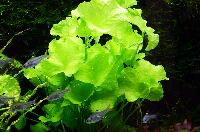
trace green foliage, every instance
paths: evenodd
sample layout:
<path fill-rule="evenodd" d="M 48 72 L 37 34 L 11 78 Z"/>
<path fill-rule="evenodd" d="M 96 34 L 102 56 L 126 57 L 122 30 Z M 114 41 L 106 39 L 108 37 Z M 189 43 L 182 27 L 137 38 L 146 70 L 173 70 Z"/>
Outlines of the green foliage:
<path fill-rule="evenodd" d="M 19 84 L 17 80 L 11 76 L 7 75 L 1 75 L 0 78 L 0 95 L 3 95 L 9 97 L 15 97 L 15 100 L 18 100 L 19 99 L 21 90 Z"/>
<path fill-rule="evenodd" d="M 61 119 L 61 115 L 63 111 L 64 110 L 60 109 L 59 105 L 61 104 L 48 104 L 44 106 L 43 109 L 46 113 L 47 114 L 46 117 L 40 116 L 40 118 L 39 118 L 42 122 L 46 122 L 50 121 L 53 122 L 57 122 Z"/>
<path fill-rule="evenodd" d="M 144 61 L 145 53 L 142 53 L 142 49 L 149 51 L 153 49 L 157 46 L 159 39 L 158 34 L 154 34 L 154 29 L 146 26 L 146 22 L 141 16 L 142 11 L 140 9 L 130 8 L 137 4 L 137 0 L 91 0 L 91 2 L 82 2 L 77 8 L 71 12 L 72 17 L 68 17 L 52 27 L 50 33 L 55 36 L 59 36 L 59 39 L 54 39 L 49 43 L 48 58 L 43 60 L 33 68 L 22 69 L 24 76 L 37 87 L 24 98 L 25 102 L 37 92 L 36 89 L 45 85 L 45 93 L 47 97 L 42 99 L 34 106 L 29 109 L 30 112 L 45 100 L 47 100 L 49 94 L 58 89 L 70 88 L 70 92 L 65 94 L 62 99 L 50 102 L 43 107 L 44 115 L 39 117 L 40 123 L 31 126 L 31 131 L 47 131 L 48 128 L 42 123 L 48 124 L 48 127 L 55 126 L 61 122 L 68 127 L 74 129 L 79 127 L 79 125 L 86 127 L 84 123 L 90 110 L 94 112 L 98 110 L 112 109 L 120 97 L 125 96 L 126 101 L 133 102 L 140 98 L 148 99 L 153 101 L 162 99 L 163 93 L 161 80 L 167 80 L 165 69 L 161 66 L 156 66 L 145 60 Z M 20 88 L 17 80 L 8 75 L 3 75 L 0 79 L 1 94 L 10 94 L 18 99 L 20 95 Z M 11 125 L 15 124 L 16 128 L 21 129 L 25 123 L 25 113 Z M 147 47 L 143 47 L 143 38 L 146 33 L 148 39 L 148 43 Z M 111 39 L 103 43 L 104 35 L 110 35 Z M 113 124 L 123 126 L 122 119 L 118 117 L 115 118 L 121 121 Z M 138 27 L 141 30 L 133 29 L 133 25 Z M 12 89 L 12 91 L 8 93 L 7 89 Z M 111 122 L 110 118 L 107 122 Z M 86 109 L 85 113 L 82 112 Z"/>
<path fill-rule="evenodd" d="M 142 49 L 143 34 L 147 34 L 149 41 L 145 51 L 153 50 L 158 45 L 158 34 L 154 34 L 154 30 L 151 28 L 146 26 L 146 22 L 141 16 L 141 9 L 131 9 L 129 6 L 136 5 L 136 1 L 117 1 L 113 0 L 103 1 L 93 0 L 90 2 L 82 2 L 76 9 L 72 11 L 72 17 L 68 17 L 57 24 L 55 24 L 51 30 L 51 34 L 60 36 L 60 38 L 52 40 L 49 45 L 49 57 L 36 66 L 35 69 L 25 69 L 25 76 L 28 78 L 46 78 L 48 82 L 53 84 L 53 80 L 52 77 L 58 75 L 59 73 L 63 73 L 68 77 L 75 77 L 69 82 L 67 82 L 71 88 L 71 93 L 65 95 L 63 100 L 68 100 L 72 103 L 80 106 L 85 105 L 90 105 L 91 111 L 103 110 L 108 107 L 113 108 L 118 97 L 125 95 L 127 100 L 133 102 L 139 98 L 143 98 L 151 100 L 159 100 L 163 95 L 162 87 L 159 81 L 167 79 L 163 66 L 155 66 L 149 62 L 143 59 L 146 54 L 138 52 Z M 48 114 L 46 117 L 41 116 L 40 120 L 44 122 L 57 122 L 62 119 L 60 116 L 64 109 L 54 104 L 47 104 L 44 108 Z M 104 34 L 108 34 L 112 36 L 112 39 L 106 42 L 106 43 L 103 47 L 99 40 L 104 37 L 102 36 Z M 138 26 L 142 33 L 140 35 L 137 30 L 132 29 L 131 24 Z M 47 112 L 50 108 L 50 107 L 54 109 L 51 111 Z M 57 81 L 62 82 L 58 77 Z M 127 67 L 126 67 L 122 64 L 127 64 Z M 86 101 L 90 103 L 89 104 L 85 104 Z M 94 44 L 91 43 L 93 39 Z"/>
<path fill-rule="evenodd" d="M 70 84 L 71 92 L 69 92 L 69 93 L 65 95 L 65 99 L 67 99 L 73 103 L 73 104 L 77 104 L 81 105 L 81 103 L 87 100 L 94 92 L 94 86 L 92 84 L 80 82 L 81 81 L 73 80 L 75 81 L 71 81 Z"/>
<path fill-rule="evenodd" d="M 78 128 L 78 126 L 80 123 L 78 119 L 80 119 L 80 114 L 79 114 L 77 105 L 74 105 L 70 103 L 68 104 L 67 105 L 66 101 L 62 103 L 65 103 L 61 105 L 61 102 L 54 103 L 50 103 L 46 105 L 43 107 L 43 111 L 45 111 L 46 115 L 44 116 L 40 116 L 39 119 L 40 120 L 45 123 L 47 122 L 51 123 L 55 123 L 61 121 L 67 126 L 71 128 Z"/>
<path fill-rule="evenodd" d="M 62 119 L 63 123 L 68 127 L 72 128 L 73 129 L 79 128 L 81 126 L 78 126 L 82 124 L 81 123 L 80 118 L 81 120 L 80 113 L 78 111 L 78 106 L 76 105 L 71 105 L 73 104 L 69 105 L 65 107 L 64 108 L 62 115 L 63 118 Z"/>
<path fill-rule="evenodd" d="M 153 101 L 155 100 L 159 100 L 163 96 L 163 92 L 161 84 L 158 82 L 161 80 L 167 79 L 166 76 L 166 74 L 163 67 L 161 66 L 155 66 L 153 65 L 149 62 L 142 59 L 142 60 L 137 61 L 137 62 L 133 68 L 128 67 L 123 70 L 123 75 L 120 77 L 119 82 L 119 87 L 120 91 L 123 90 L 128 101 L 134 101 L 138 99 L 139 98 L 145 98 Z"/>
<path fill-rule="evenodd" d="M 45 132 L 49 130 L 43 123 L 38 123 L 35 125 L 31 125 L 30 128 L 31 132 Z"/>

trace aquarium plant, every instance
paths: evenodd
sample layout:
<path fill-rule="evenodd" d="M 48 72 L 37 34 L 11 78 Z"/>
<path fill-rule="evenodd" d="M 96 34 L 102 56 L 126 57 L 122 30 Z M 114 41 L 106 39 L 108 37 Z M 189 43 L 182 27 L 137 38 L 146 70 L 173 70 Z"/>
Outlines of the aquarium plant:
<path fill-rule="evenodd" d="M 33 110 L 46 100 L 47 102 L 42 108 L 45 114 L 38 117 L 40 122 L 30 127 L 31 131 L 40 130 L 46 131 L 53 126 L 55 127 L 61 124 L 63 128 L 70 127 L 68 128 L 81 130 L 83 126 L 89 126 L 90 124 L 86 123 L 87 118 L 91 114 L 97 111 L 103 111 L 107 109 L 112 110 L 120 97 L 129 102 L 133 102 L 140 98 L 147 99 L 151 101 L 159 101 L 163 96 L 163 89 L 160 81 L 168 79 L 162 65 L 154 65 L 145 59 L 145 54 L 156 47 L 159 41 L 159 35 L 155 33 L 153 28 L 147 26 L 147 21 L 142 18 L 142 9 L 136 9 L 137 0 L 92 0 L 89 2 L 83 2 L 75 9 L 71 11 L 71 15 L 57 24 L 54 24 L 50 32 L 55 38 L 49 44 L 48 51 L 44 58 L 37 63 L 33 60 L 28 62 L 35 65 L 32 66 L 25 66 L 21 71 L 24 75 L 36 88 L 20 98 L 20 88 L 16 78 L 5 74 L 0 77 L 0 94 L 9 97 L 14 97 L 14 100 L 8 101 L 11 108 L 14 102 L 26 102 L 32 105 L 24 107 L 27 109 L 17 120 L 11 123 L 7 130 L 13 125 L 19 129 L 24 127 L 25 114 Z M 29 100 L 37 91 L 39 87 L 44 90 L 46 97 L 33 103 Z M 17 113 L 10 108 L 3 117 L 1 116 L 2 121 L 9 114 Z M 143 42 L 147 38 L 147 45 Z M 8 91 L 12 88 L 12 92 Z"/>

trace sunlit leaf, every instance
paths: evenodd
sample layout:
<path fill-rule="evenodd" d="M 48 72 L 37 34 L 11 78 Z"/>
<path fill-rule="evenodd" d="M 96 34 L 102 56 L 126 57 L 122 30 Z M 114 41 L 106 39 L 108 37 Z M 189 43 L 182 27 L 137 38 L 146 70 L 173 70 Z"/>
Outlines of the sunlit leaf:
<path fill-rule="evenodd" d="M 109 75 L 110 77 L 110 78 L 114 79 L 115 78 L 116 80 L 116 76 L 115 73 L 113 74 L 110 73 L 117 60 L 109 53 L 107 49 L 104 48 L 98 44 L 96 44 L 89 49 L 88 50 L 88 57 L 86 61 L 86 62 L 81 65 L 79 70 L 74 76 L 76 79 L 86 83 L 90 83 L 96 86 L 99 86 L 106 82 L 108 78 Z M 114 71 L 117 72 L 117 70 Z M 119 66 L 118 64 L 117 66 Z"/>
<path fill-rule="evenodd" d="M 74 16 L 79 17 L 85 21 L 86 21 L 87 25 L 92 32 L 93 36 L 100 36 L 104 33 L 111 33 L 109 32 L 113 30 L 117 31 L 116 28 L 121 26 L 119 26 L 121 22 L 119 21 L 122 20 L 122 21 L 127 17 L 127 13 L 128 11 L 120 6 L 119 5 L 116 1 L 112 0 L 101 1 L 95 0 L 90 1 L 92 2 L 84 2 L 79 5 L 77 9 L 72 12 L 72 15 L 76 15 Z"/>
<path fill-rule="evenodd" d="M 137 5 L 137 1 L 135 0 L 117 0 L 117 1 L 122 7 L 126 8 L 130 7 L 134 5 Z"/>
<path fill-rule="evenodd" d="M 54 24 L 50 32 L 52 36 L 53 35 L 59 35 L 61 37 L 74 36 L 76 31 L 76 29 L 78 26 L 78 22 L 75 18 L 67 17 L 66 19 L 61 21 L 57 24 Z"/>
<path fill-rule="evenodd" d="M 58 122 L 62 117 L 63 108 L 62 110 L 60 104 L 48 104 L 44 106 L 43 109 L 45 111 L 46 115 L 46 117 L 42 116 L 39 117 L 39 121 L 40 120 L 43 122 L 50 122 L 48 121 L 53 122 Z"/>
<path fill-rule="evenodd" d="M 93 94 L 94 90 L 94 85 L 88 83 L 84 83 L 79 81 L 74 81 L 70 83 L 70 87 L 71 91 L 69 93 L 65 94 L 65 97 L 64 98 L 69 100 L 74 104 L 80 104 L 85 101 Z"/>
<path fill-rule="evenodd" d="M 159 82 L 166 79 L 166 74 L 163 67 L 159 65 L 160 66 L 155 66 L 153 65 L 149 62 L 144 60 L 140 60 L 134 68 L 126 68 L 124 69 L 124 73 L 120 79 L 119 80 L 119 90 L 124 92 L 126 97 L 128 101 L 134 101 L 138 99 L 139 98 L 145 98 L 155 100 L 159 100 L 163 95 L 163 91 L 161 86 Z"/>
<path fill-rule="evenodd" d="M 91 108 L 92 112 L 101 111 L 102 111 L 108 108 L 111 109 L 113 108 L 115 103 L 117 99 L 117 93 L 116 95 L 115 91 L 111 91 L 103 90 L 102 91 L 98 91 L 94 93 L 95 94 L 91 97 L 92 99 L 91 104 Z"/>
<path fill-rule="evenodd" d="M 9 97 L 15 97 L 16 101 L 17 100 L 19 99 L 21 90 L 19 84 L 17 80 L 9 75 L 3 75 L 1 76 L 0 77 L 0 95 L 3 95 Z"/>

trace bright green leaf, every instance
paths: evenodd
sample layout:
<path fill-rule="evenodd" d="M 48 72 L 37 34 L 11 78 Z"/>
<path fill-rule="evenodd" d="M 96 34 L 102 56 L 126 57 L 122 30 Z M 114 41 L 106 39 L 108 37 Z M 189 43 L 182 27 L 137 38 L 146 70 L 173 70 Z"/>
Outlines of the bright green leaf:
<path fill-rule="evenodd" d="M 96 36 L 100 36 L 104 33 L 108 33 L 112 30 L 115 31 L 113 30 L 117 31 L 116 29 L 119 25 L 120 20 L 123 21 L 127 16 L 128 11 L 124 8 L 120 6 L 119 5 L 116 1 L 112 0 L 105 0 L 103 1 L 93 0 L 90 2 L 84 2 L 79 5 L 77 9 L 72 12 L 73 14 L 71 15 L 76 15 L 76 17 L 81 17 L 86 22 L 89 29 L 91 29 L 93 35 Z"/>
<path fill-rule="evenodd" d="M 92 35 L 91 32 L 91 31 L 87 25 L 87 24 L 81 17 L 78 21 L 79 25 L 77 29 L 77 35 L 81 37 L 88 37 L 88 38 Z"/>
<path fill-rule="evenodd" d="M 159 101 L 163 96 L 163 89 L 161 83 L 160 84 L 159 82 L 157 87 L 155 86 L 156 87 L 151 87 L 151 89 L 149 95 L 150 96 L 145 97 L 151 101 Z"/>
<path fill-rule="evenodd" d="M 118 96 L 117 95 L 115 92 L 116 91 L 105 90 L 101 90 L 103 91 L 96 91 L 92 97 L 91 96 L 92 101 L 91 102 L 91 107 L 90 107 L 92 111 L 93 112 L 100 111 L 104 110 L 108 108 L 110 109 L 113 108 Z"/>
<path fill-rule="evenodd" d="M 64 72 L 66 76 L 70 76 L 75 73 L 76 73 L 79 68 L 79 65 L 83 62 L 85 55 L 85 48 L 83 44 L 81 39 L 76 37 L 71 37 L 73 38 L 68 38 L 56 40 L 55 39 L 50 42 L 49 47 L 49 56 L 50 56 L 45 63 L 43 63 L 40 65 L 44 71 L 48 76 L 48 72 L 50 76 L 52 74 L 54 75 L 57 73 Z"/>
<path fill-rule="evenodd" d="M 126 8 L 130 7 L 134 5 L 137 5 L 137 1 L 135 0 L 117 0 L 117 1 L 122 7 Z"/>
<path fill-rule="evenodd" d="M 9 75 L 1 75 L 0 78 L 0 95 L 3 95 L 9 97 L 15 97 L 15 100 L 18 100 L 19 99 L 21 90 L 19 84 L 17 80 Z"/>
<path fill-rule="evenodd" d="M 161 66 L 155 66 L 150 63 L 149 62 L 144 60 L 140 60 L 134 67 L 135 68 L 130 68 L 128 67 L 124 69 L 124 73 L 123 75 L 119 80 L 119 90 L 122 92 L 124 92 L 126 97 L 128 101 L 134 101 L 138 99 L 139 98 L 147 98 L 151 100 L 156 100 L 160 99 L 163 95 L 162 88 L 159 82 L 159 81 L 167 79 L 166 76 L 166 74 L 163 67 Z"/>
<path fill-rule="evenodd" d="M 72 81 L 70 84 L 70 89 L 71 91 L 69 93 L 65 94 L 64 98 L 69 100 L 74 104 L 80 104 L 85 101 L 93 94 L 94 90 L 94 85 L 88 83 L 84 83 L 79 81 L 74 80 L 76 81 Z"/>
<path fill-rule="evenodd" d="M 85 63 L 81 65 L 79 70 L 74 76 L 76 80 L 79 80 L 86 83 L 90 83 L 94 85 L 96 87 L 100 86 L 105 88 L 106 89 L 111 89 L 115 87 L 117 87 L 117 78 L 119 75 L 123 65 L 123 58 L 121 57 L 116 57 L 111 54 L 107 49 L 103 47 L 98 44 L 96 44 L 87 50 L 88 54 L 88 57 Z"/>
<path fill-rule="evenodd" d="M 111 67 L 107 67 L 113 65 L 115 60 L 114 59 L 113 57 L 105 48 L 98 44 L 95 44 L 95 45 L 88 49 L 88 57 L 86 61 L 86 62 L 81 65 L 79 70 L 74 76 L 76 79 L 86 83 L 90 83 L 95 85 L 96 86 L 100 86 L 105 80 L 107 76 L 107 75 L 111 69 Z"/>
<path fill-rule="evenodd" d="M 158 34 L 154 34 L 154 29 L 153 29 L 149 27 L 147 27 L 146 30 L 145 30 L 148 36 L 148 44 L 145 50 L 148 51 L 152 50 L 153 49 L 158 45 L 159 39 L 159 35 Z"/>
<path fill-rule="evenodd" d="M 64 37 L 64 38 L 68 36 L 75 36 L 76 30 L 76 29 L 78 26 L 78 22 L 75 18 L 67 17 L 66 19 L 61 21 L 57 24 L 54 24 L 50 32 L 51 35 L 59 35 L 60 37 Z"/>
<path fill-rule="evenodd" d="M 67 106 L 71 105 L 71 102 L 69 100 L 65 99 L 64 99 L 61 105 L 61 107 Z"/>
<path fill-rule="evenodd" d="M 43 122 L 49 122 L 47 121 L 53 122 L 57 122 L 62 118 L 62 114 L 63 110 L 60 105 L 61 104 L 48 104 L 44 106 L 43 109 L 45 111 L 46 115 L 46 117 L 42 116 L 39 117 L 39 121 L 40 120 Z"/>
<path fill-rule="evenodd" d="M 53 85 L 61 88 L 62 86 L 62 88 L 66 87 L 69 83 L 69 77 L 68 79 L 62 71 L 61 73 L 59 73 L 53 76 L 48 78 L 48 81 Z"/>
<path fill-rule="evenodd" d="M 35 67 L 35 69 L 31 68 L 25 69 L 24 71 L 25 75 L 27 78 L 31 78 L 35 77 L 37 80 L 38 76 L 42 81 L 46 81 L 46 79 L 50 79 L 50 82 L 52 79 L 50 78 L 59 73 L 60 73 L 64 72 L 66 76 L 70 76 L 76 72 L 79 68 L 80 63 L 82 63 L 84 59 L 85 55 L 85 48 L 82 42 L 82 40 L 76 37 L 72 37 L 74 38 L 69 38 L 56 40 L 52 40 L 49 46 L 49 58 L 44 60 Z M 53 82 L 52 82 L 53 84 L 55 83 Z"/>

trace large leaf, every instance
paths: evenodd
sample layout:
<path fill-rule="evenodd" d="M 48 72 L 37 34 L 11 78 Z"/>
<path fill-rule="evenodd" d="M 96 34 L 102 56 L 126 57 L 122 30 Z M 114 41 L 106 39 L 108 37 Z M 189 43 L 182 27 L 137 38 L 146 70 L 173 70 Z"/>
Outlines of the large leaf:
<path fill-rule="evenodd" d="M 159 35 L 154 33 L 154 29 L 151 28 L 146 26 L 147 21 L 142 18 L 141 13 L 142 13 L 141 10 L 134 9 L 130 9 L 129 7 L 129 12 L 131 16 L 128 21 L 137 26 L 141 29 L 140 30 L 148 35 L 148 44 L 145 50 L 148 51 L 152 50 L 153 49 L 158 45 L 159 39 Z"/>
<path fill-rule="evenodd" d="M 96 86 L 100 86 L 104 81 L 106 77 L 110 70 L 110 66 L 114 63 L 114 59 L 112 55 L 104 48 L 100 45 L 99 44 L 95 44 L 95 45 L 88 49 L 87 51 L 88 57 L 86 61 L 86 62 L 81 65 L 79 70 L 74 76 L 76 79 L 86 83 L 90 83 L 95 85 Z"/>
<path fill-rule="evenodd" d="M 67 86 L 69 83 L 69 78 L 65 76 L 66 75 L 62 72 L 57 74 L 53 76 L 49 76 L 44 74 L 42 74 L 42 72 L 37 69 L 29 68 L 28 69 L 24 69 L 24 73 L 25 77 L 29 79 L 30 82 L 36 86 L 41 85 L 39 84 L 44 84 L 46 81 L 46 87 L 48 87 L 48 92 L 51 92 L 57 90 L 59 88 L 63 88 L 67 87 Z"/>
<path fill-rule="evenodd" d="M 124 69 L 124 73 L 122 77 L 119 80 L 119 90 L 122 92 L 124 92 L 126 97 L 128 101 L 134 101 L 138 99 L 139 98 L 146 98 L 152 100 L 159 100 L 163 95 L 163 91 L 159 81 L 167 79 L 166 76 L 166 74 L 163 67 L 161 66 L 155 66 L 150 63 L 149 62 L 144 60 L 140 60 L 134 67 L 135 68 L 131 68 L 129 67 Z"/>
<path fill-rule="evenodd" d="M 50 78 L 59 73 L 65 73 L 66 76 L 70 76 L 78 71 L 79 68 L 81 63 L 83 63 L 85 56 L 85 48 L 83 44 L 81 39 L 76 37 L 70 38 L 68 38 L 56 40 L 57 39 L 52 40 L 49 46 L 49 58 L 43 61 L 35 67 L 35 69 L 30 71 L 26 70 L 26 76 L 29 78 L 40 76 L 50 77 L 48 78 Z"/>
<path fill-rule="evenodd" d="M 68 36 L 74 36 L 76 32 L 76 28 L 78 27 L 78 23 L 77 19 L 69 17 L 66 18 L 66 19 L 59 22 L 58 24 L 54 24 L 50 32 L 52 36 L 53 35 L 59 35 L 60 37 L 64 37 L 64 38 Z"/>
<path fill-rule="evenodd" d="M 97 87 L 100 86 L 101 86 L 107 89 L 111 89 L 117 86 L 117 78 L 121 68 L 123 65 L 122 58 L 119 58 L 114 56 L 105 48 L 98 44 L 96 44 L 87 50 L 88 52 L 88 57 L 85 63 L 83 63 L 80 67 L 79 71 L 75 74 L 74 75 L 75 79 L 79 80 L 86 83 L 90 83 Z"/>
<path fill-rule="evenodd" d="M 93 94 L 94 90 L 94 85 L 88 83 L 84 83 L 79 81 L 74 80 L 76 81 L 72 81 L 70 84 L 70 89 L 71 91 L 69 93 L 65 94 L 64 98 L 69 100 L 74 104 L 80 104 L 85 101 Z"/>
<path fill-rule="evenodd" d="M 43 107 L 44 112 L 45 110 L 46 116 L 47 117 L 41 116 L 40 115 L 39 120 L 41 120 L 43 122 L 50 122 L 48 121 L 53 122 L 57 122 L 61 120 L 62 116 L 63 109 L 61 108 L 60 104 L 55 104 L 51 103 L 53 104 L 48 104 Z"/>
<path fill-rule="evenodd" d="M 17 80 L 9 75 L 3 75 L 1 76 L 0 77 L 0 95 L 3 95 L 9 97 L 15 97 L 15 100 L 18 100 L 19 99 L 21 90 L 19 84 Z"/>
<path fill-rule="evenodd" d="M 90 107 L 92 111 L 92 112 L 101 111 L 106 109 L 110 109 L 113 108 L 118 96 L 118 94 L 114 91 L 116 90 L 105 90 L 105 89 L 101 91 L 96 91 L 92 97 L 91 98 L 92 102 L 91 100 L 91 107 Z"/>
<path fill-rule="evenodd" d="M 129 12 L 124 8 L 120 6 L 119 5 L 116 1 L 112 0 L 103 0 L 101 1 L 97 0 L 93 0 L 90 2 L 84 2 L 79 5 L 77 9 L 72 11 L 72 16 L 81 17 L 87 24 L 89 28 L 94 32 L 91 33 L 95 36 L 100 36 L 104 33 L 107 33 L 115 29 L 115 31 L 117 31 L 116 28 L 120 25 L 119 20 L 123 21 L 127 16 L 127 12 Z"/>
<path fill-rule="evenodd" d="M 49 59 L 48 59 L 39 65 L 38 64 L 38 68 L 40 68 L 49 76 L 54 75 L 61 72 L 64 72 L 66 76 L 70 76 L 75 73 L 76 73 L 79 68 L 79 65 L 83 62 L 85 55 L 85 48 L 81 39 L 76 37 L 70 37 L 72 38 L 68 38 L 56 40 L 55 39 L 50 42 L 49 49 Z"/>

